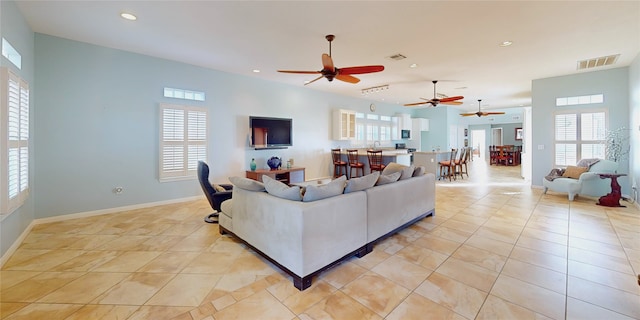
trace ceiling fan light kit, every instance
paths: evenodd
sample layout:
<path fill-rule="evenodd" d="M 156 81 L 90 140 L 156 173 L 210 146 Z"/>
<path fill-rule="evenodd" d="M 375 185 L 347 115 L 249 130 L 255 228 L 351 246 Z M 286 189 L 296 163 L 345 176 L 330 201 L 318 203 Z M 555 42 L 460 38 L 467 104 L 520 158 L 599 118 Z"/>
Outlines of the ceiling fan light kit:
<path fill-rule="evenodd" d="M 322 54 L 322 59 L 323 69 L 319 71 L 279 70 L 277 70 L 278 72 L 300 74 L 321 74 L 318 77 L 304 84 L 307 85 L 316 81 L 324 77 L 330 82 L 336 79 L 349 83 L 357 83 L 361 80 L 351 75 L 356 74 L 362 74 L 380 72 L 384 70 L 384 66 L 380 65 L 357 66 L 353 67 L 337 68 L 334 64 L 331 55 L 331 44 L 335 37 L 334 35 L 326 35 L 325 37 L 329 44 L 329 54 Z"/>

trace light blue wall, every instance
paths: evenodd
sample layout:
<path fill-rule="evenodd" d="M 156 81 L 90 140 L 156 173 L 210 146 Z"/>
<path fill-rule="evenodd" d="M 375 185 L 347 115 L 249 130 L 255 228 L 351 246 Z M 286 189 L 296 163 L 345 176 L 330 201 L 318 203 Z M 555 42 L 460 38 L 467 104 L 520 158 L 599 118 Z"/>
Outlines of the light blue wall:
<path fill-rule="evenodd" d="M 29 83 L 31 104 L 31 110 L 34 110 L 35 101 L 33 92 L 37 90 L 34 81 L 34 48 L 33 33 L 18 10 L 14 2 L 0 1 L 0 35 L 8 41 L 21 54 L 22 60 L 22 68 L 18 69 L 9 61 L 0 55 L 0 65 L 9 68 Z M 34 196 L 32 191 L 25 204 L 9 215 L 2 218 L 0 222 L 0 257 L 4 254 L 34 219 Z M 32 143 L 30 146 L 30 152 L 32 156 L 30 160 L 30 167 L 34 168 L 33 154 L 34 156 L 34 148 Z M 29 185 L 34 186 L 34 178 L 32 174 Z M 32 131 L 34 126 L 33 120 L 30 124 Z M 30 139 L 33 143 L 34 138 Z"/>
<path fill-rule="evenodd" d="M 553 166 L 553 115 L 556 110 L 587 109 L 599 109 L 608 108 L 609 128 L 613 129 L 629 125 L 629 67 L 596 71 L 552 78 L 533 80 L 532 85 L 532 120 L 533 126 L 532 151 L 533 155 L 532 162 L 532 185 L 541 187 L 543 177 L 549 173 Z M 597 94 L 604 93 L 604 103 L 580 106 L 560 107 L 555 106 L 556 98 Z M 623 193 L 628 194 L 630 189 L 629 178 L 620 178 Z M 620 168 L 626 172 L 630 163 L 626 160 L 620 163 Z"/>
<path fill-rule="evenodd" d="M 331 119 L 333 110 L 340 107 L 367 113 L 370 101 L 325 93 L 306 88 L 300 88 L 212 70 L 36 33 L 36 71 L 38 107 L 34 115 L 36 123 L 36 218 L 182 198 L 202 195 L 197 180 L 162 183 L 158 182 L 159 127 L 158 104 L 162 102 L 177 103 L 206 107 L 209 111 L 210 126 L 209 161 L 212 181 L 227 182 L 229 176 L 243 175 L 252 157 L 260 167 L 265 167 L 266 159 L 275 155 L 285 159 L 293 158 L 296 166 L 305 166 L 307 178 L 329 176 L 332 169 L 329 149 L 345 144 L 331 140 Z M 293 146 L 285 150 L 254 150 L 248 147 L 249 128 L 248 119 L 249 115 L 293 118 Z M 206 102 L 187 102 L 161 97 L 165 86 L 206 92 Z M 378 114 L 390 115 L 403 111 L 402 107 L 376 102 Z M 115 186 L 122 186 L 124 191 L 120 196 L 111 192 Z"/>
<path fill-rule="evenodd" d="M 638 54 L 629 69 L 630 113 L 629 111 L 630 116 L 628 128 L 630 128 L 630 142 L 631 148 L 629 162 L 630 184 L 640 187 L 640 54 Z M 635 199 L 636 202 L 640 200 L 640 196 Z M 633 196 L 632 192 L 628 193 Z"/>
<path fill-rule="evenodd" d="M 417 117 L 430 119 L 429 124 L 429 131 L 425 131 L 421 132 L 421 151 L 430 151 L 438 147 L 442 150 L 449 150 L 449 133 L 448 112 L 446 107 L 435 107 L 437 108 L 427 107 L 428 108 L 417 109 L 414 116 Z"/>

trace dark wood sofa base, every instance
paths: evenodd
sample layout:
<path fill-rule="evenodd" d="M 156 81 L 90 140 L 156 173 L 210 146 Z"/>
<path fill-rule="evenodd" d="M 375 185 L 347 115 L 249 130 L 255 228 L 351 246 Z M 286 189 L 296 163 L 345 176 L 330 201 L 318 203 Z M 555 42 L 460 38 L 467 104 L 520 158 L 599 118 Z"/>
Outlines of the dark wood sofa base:
<path fill-rule="evenodd" d="M 394 234 L 403 229 L 428 216 L 434 215 L 434 210 L 431 210 L 395 229 L 373 241 L 372 241 L 329 264 L 310 274 L 304 277 L 300 277 L 270 257 L 227 229 L 219 225 L 219 231 L 221 235 L 228 234 L 236 238 L 266 259 L 278 267 L 293 278 L 293 284 L 298 290 L 303 291 L 312 285 L 312 278 L 324 271 L 331 268 L 349 258 L 355 255 L 359 258 L 361 258 L 373 251 L 374 244 Z"/>
<path fill-rule="evenodd" d="M 278 267 L 293 278 L 293 284 L 298 290 L 302 291 L 311 286 L 313 277 L 328 269 L 355 255 L 359 258 L 361 258 L 369 252 L 365 252 L 366 245 L 359 248 L 351 252 L 331 263 L 308 275 L 304 277 L 299 276 L 280 264 L 276 261 L 244 240 L 222 226 L 219 226 L 219 230 L 220 234 L 228 234 L 236 238 L 266 259 Z"/>

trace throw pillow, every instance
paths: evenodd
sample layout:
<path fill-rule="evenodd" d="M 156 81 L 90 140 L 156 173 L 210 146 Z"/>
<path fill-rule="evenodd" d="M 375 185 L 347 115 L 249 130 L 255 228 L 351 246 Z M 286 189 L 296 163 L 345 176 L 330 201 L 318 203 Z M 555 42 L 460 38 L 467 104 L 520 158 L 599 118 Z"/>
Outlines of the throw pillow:
<path fill-rule="evenodd" d="M 262 177 L 266 191 L 270 194 L 277 197 L 290 200 L 297 201 L 303 200 L 302 199 L 300 186 L 294 186 L 290 187 L 283 183 L 270 177 L 266 175 Z"/>
<path fill-rule="evenodd" d="M 346 176 L 343 175 L 336 179 L 326 184 L 322 185 L 311 185 L 307 186 L 303 198 L 303 202 L 309 202 L 323 199 L 342 194 L 345 188 Z"/>
<path fill-rule="evenodd" d="M 582 159 L 575 165 L 578 167 L 585 167 L 589 168 L 596 163 L 600 161 L 600 159 L 596 158 L 591 158 L 587 159 Z"/>
<path fill-rule="evenodd" d="M 214 184 L 212 185 L 215 191 L 218 192 L 223 192 L 228 191 L 225 188 L 220 185 L 216 184 Z"/>
<path fill-rule="evenodd" d="M 404 168 L 408 167 L 407 166 L 393 162 L 392 162 L 387 165 L 386 166 L 381 173 L 383 175 L 388 175 L 397 172 L 401 172 Z"/>
<path fill-rule="evenodd" d="M 390 163 L 382 170 L 382 175 L 388 175 L 397 172 L 401 172 L 400 180 L 407 179 L 411 177 L 412 177 L 414 170 L 414 166 L 406 166 L 401 164 L 395 163 Z"/>
<path fill-rule="evenodd" d="M 380 175 L 380 171 L 376 171 L 364 177 L 354 178 L 347 180 L 345 189 L 344 190 L 344 194 L 348 193 L 367 189 L 373 187 L 377 181 Z"/>
<path fill-rule="evenodd" d="M 412 176 L 415 177 L 421 176 L 425 174 L 426 170 L 427 169 L 423 166 L 419 166 L 415 167 L 415 168 Z"/>
<path fill-rule="evenodd" d="M 398 181 L 401 175 L 401 172 L 397 172 L 387 175 L 381 174 L 377 181 L 376 185 L 382 185 L 392 183 Z"/>
<path fill-rule="evenodd" d="M 408 179 L 412 177 L 415 170 L 415 167 L 412 165 L 405 168 L 401 171 L 401 175 L 399 179 L 400 180 Z"/>
<path fill-rule="evenodd" d="M 588 171 L 588 167 L 587 167 L 568 166 L 562 176 L 566 178 L 568 178 L 579 179 L 580 175 L 585 172 Z"/>
<path fill-rule="evenodd" d="M 234 176 L 229 178 L 230 182 L 236 187 L 246 190 L 251 191 L 265 191 L 265 187 L 263 183 L 255 180 L 242 177 L 240 177 Z"/>

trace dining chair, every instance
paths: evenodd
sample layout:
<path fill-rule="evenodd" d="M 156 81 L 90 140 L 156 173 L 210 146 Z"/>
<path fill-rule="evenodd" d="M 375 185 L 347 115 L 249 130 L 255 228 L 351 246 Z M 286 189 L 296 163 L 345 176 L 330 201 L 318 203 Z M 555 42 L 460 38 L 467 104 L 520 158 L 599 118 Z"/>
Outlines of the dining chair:
<path fill-rule="evenodd" d="M 358 150 L 356 149 L 349 149 L 345 151 L 347 151 L 349 170 L 349 178 L 353 178 L 354 177 L 353 173 L 353 169 L 356 169 L 356 173 L 355 177 L 359 177 L 358 173 L 362 170 L 362 176 L 364 176 L 364 163 L 360 162 L 358 162 Z"/>
<path fill-rule="evenodd" d="M 368 162 L 369 160 L 370 174 L 374 171 L 380 171 L 380 172 L 384 170 L 385 166 L 382 162 L 382 150 L 367 150 Z"/>
<path fill-rule="evenodd" d="M 344 175 L 347 175 L 347 162 L 346 162 L 342 160 L 341 149 L 331 149 L 333 162 L 334 166 L 334 178 L 343 175 L 343 169 L 344 171 Z"/>

